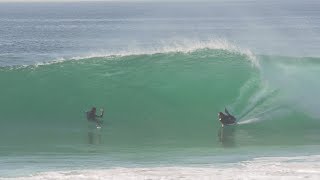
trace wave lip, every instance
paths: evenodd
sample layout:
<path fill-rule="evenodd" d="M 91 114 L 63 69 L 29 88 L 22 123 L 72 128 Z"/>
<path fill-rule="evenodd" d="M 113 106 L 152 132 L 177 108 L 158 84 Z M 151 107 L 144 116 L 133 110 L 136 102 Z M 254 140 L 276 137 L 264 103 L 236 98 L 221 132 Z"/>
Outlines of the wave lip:
<path fill-rule="evenodd" d="M 246 48 L 242 48 L 224 39 L 213 39 L 204 41 L 200 40 L 194 40 L 187 39 L 183 40 L 165 40 L 156 43 L 147 47 L 143 47 L 139 45 L 135 46 L 132 46 L 118 50 L 107 50 L 88 53 L 84 55 L 72 56 L 67 57 L 67 56 L 54 59 L 50 61 L 36 62 L 32 65 L 21 65 L 17 67 L 21 68 L 30 67 L 30 66 L 35 67 L 53 64 L 61 63 L 67 61 L 74 61 L 87 59 L 98 58 L 105 58 L 122 57 L 144 55 L 164 54 L 175 53 L 190 53 L 205 49 L 212 50 L 223 50 L 228 51 L 232 53 L 240 54 L 246 56 L 253 66 L 260 67 L 258 59 L 255 55 L 250 49 Z"/>
<path fill-rule="evenodd" d="M 213 39 L 208 41 L 192 40 L 185 40 L 163 41 L 159 42 L 157 46 L 144 48 L 137 47 L 133 47 L 123 50 L 113 52 L 105 53 L 92 53 L 88 55 L 84 56 L 75 56 L 70 59 L 76 60 L 92 58 L 101 57 L 123 56 L 138 55 L 148 55 L 157 54 L 162 53 L 160 54 L 175 53 L 189 53 L 194 52 L 198 50 L 204 49 L 217 50 L 224 50 L 245 55 L 252 61 L 254 65 L 259 66 L 257 59 L 253 52 L 249 49 L 240 47 L 224 39 Z"/>

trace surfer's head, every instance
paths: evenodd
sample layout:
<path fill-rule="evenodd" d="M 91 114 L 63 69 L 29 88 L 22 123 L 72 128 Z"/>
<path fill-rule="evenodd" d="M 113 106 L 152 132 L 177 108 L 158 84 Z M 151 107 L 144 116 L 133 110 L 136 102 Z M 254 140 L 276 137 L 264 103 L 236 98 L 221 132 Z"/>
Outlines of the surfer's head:
<path fill-rule="evenodd" d="M 96 107 L 92 107 L 91 112 L 96 112 Z"/>
<path fill-rule="evenodd" d="M 225 115 L 221 112 L 219 112 L 218 115 L 219 117 L 223 117 Z"/>

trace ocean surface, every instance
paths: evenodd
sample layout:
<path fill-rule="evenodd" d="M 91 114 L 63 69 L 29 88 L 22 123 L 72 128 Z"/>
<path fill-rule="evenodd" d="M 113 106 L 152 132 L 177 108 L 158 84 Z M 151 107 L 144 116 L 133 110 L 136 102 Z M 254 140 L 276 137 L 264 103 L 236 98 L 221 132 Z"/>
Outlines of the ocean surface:
<path fill-rule="evenodd" d="M 0 179 L 216 179 L 320 179 L 320 49 L 320 2 L 315 0 L 305 1 L 292 0 L 244 1 L 173 2 L 102 2 L 60 3 L 0 3 Z M 86 120 L 85 112 L 94 106 L 105 110 L 101 130 Z M 226 107 L 238 119 L 238 125 L 222 128 L 216 115 Z"/>

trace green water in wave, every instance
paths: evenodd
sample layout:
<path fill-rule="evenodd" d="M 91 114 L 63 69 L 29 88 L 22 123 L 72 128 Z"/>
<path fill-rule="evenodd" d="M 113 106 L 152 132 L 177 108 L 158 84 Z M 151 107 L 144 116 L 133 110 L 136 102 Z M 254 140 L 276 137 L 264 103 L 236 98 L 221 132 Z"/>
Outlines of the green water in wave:
<path fill-rule="evenodd" d="M 275 103 L 280 93 L 273 90 L 250 107 L 250 97 L 261 88 L 260 71 L 252 66 L 248 57 L 241 54 L 218 50 L 201 50 L 191 53 L 176 53 L 145 55 L 135 55 L 122 57 L 92 58 L 40 66 L 31 66 L 23 68 L 13 68 L 5 67 L 0 69 L 0 80 L 2 87 L 0 91 L 2 95 L 0 107 L 1 133 L 1 153 L 17 153 L 52 152 L 85 153 L 89 151 L 87 144 L 95 144 L 99 146 L 98 152 L 119 151 L 145 151 L 149 148 L 162 149 L 189 148 L 200 148 L 218 149 L 222 147 L 237 147 L 241 146 L 318 144 L 319 139 L 315 137 L 319 124 L 300 112 L 291 112 L 284 116 L 264 117 L 265 121 L 240 125 L 234 129 L 225 129 L 221 132 L 220 125 L 216 117 L 217 112 L 222 111 L 227 104 L 236 115 L 243 115 L 244 120 L 261 112 Z M 93 106 L 105 108 L 104 126 L 101 130 L 90 129 L 83 113 Z M 225 135 L 220 143 L 218 136 L 219 132 Z"/>

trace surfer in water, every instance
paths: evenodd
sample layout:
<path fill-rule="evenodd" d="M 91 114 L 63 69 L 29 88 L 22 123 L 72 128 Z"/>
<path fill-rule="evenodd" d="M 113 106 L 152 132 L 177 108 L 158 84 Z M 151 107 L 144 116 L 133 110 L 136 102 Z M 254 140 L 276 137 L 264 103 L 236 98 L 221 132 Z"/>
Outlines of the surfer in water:
<path fill-rule="evenodd" d="M 87 116 L 87 120 L 91 122 L 96 122 L 97 124 L 97 125 L 101 127 L 101 120 L 98 119 L 101 118 L 102 118 L 104 114 L 104 110 L 102 109 L 100 109 L 101 113 L 100 115 L 96 115 L 96 107 L 92 107 L 92 109 L 90 111 L 86 112 Z"/>
<path fill-rule="evenodd" d="M 222 113 L 224 112 L 219 112 L 218 114 L 219 120 L 222 124 L 222 126 L 227 125 L 232 125 L 236 123 L 236 118 L 228 112 L 228 111 L 225 107 L 225 113 L 227 114 Z"/>

